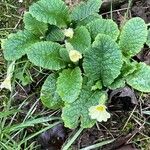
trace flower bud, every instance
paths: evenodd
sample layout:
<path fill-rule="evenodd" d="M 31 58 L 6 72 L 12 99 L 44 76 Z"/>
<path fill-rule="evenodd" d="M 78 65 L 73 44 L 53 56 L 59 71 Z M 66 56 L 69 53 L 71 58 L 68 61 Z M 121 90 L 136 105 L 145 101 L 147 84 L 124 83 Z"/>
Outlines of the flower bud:
<path fill-rule="evenodd" d="M 70 50 L 69 53 L 70 60 L 73 62 L 78 62 L 79 60 L 80 58 L 81 60 L 82 56 L 80 52 L 75 50 Z"/>
<path fill-rule="evenodd" d="M 15 65 L 15 61 L 13 62 L 9 65 L 9 66 L 7 70 L 7 75 L 4 81 L 1 83 L 0 88 L 1 89 L 5 88 L 6 89 L 10 90 L 11 92 L 11 78 L 12 78 Z"/>
<path fill-rule="evenodd" d="M 0 88 L 3 89 L 3 88 L 7 89 L 11 91 L 11 76 L 7 76 L 9 77 L 6 77 L 4 81 L 1 83 Z"/>
<path fill-rule="evenodd" d="M 64 30 L 64 35 L 67 37 L 72 38 L 74 33 L 74 32 L 72 28 L 69 28 Z"/>

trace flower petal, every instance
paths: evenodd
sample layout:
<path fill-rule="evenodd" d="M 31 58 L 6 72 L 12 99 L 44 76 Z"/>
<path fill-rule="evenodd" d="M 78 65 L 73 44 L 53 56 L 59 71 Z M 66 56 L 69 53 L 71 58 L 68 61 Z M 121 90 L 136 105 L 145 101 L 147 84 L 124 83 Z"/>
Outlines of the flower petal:
<path fill-rule="evenodd" d="M 91 119 L 97 119 L 99 115 L 97 111 L 94 111 L 96 112 L 90 113 L 88 114 L 90 115 Z"/>
<path fill-rule="evenodd" d="M 110 115 L 106 110 L 107 107 L 104 105 L 100 104 L 100 105 L 90 107 L 89 110 L 89 117 L 90 115 L 91 119 L 95 119 L 100 122 L 104 121 L 105 123 L 110 117 Z"/>
<path fill-rule="evenodd" d="M 99 122 L 105 121 L 103 122 L 105 122 L 110 118 L 110 114 L 106 111 L 103 113 L 101 113 L 97 119 Z"/>

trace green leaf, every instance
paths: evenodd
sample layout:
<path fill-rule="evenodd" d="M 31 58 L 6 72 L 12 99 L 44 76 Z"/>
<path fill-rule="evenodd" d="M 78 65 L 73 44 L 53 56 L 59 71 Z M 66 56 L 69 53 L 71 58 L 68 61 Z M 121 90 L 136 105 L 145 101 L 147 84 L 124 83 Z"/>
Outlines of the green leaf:
<path fill-rule="evenodd" d="M 125 79 L 121 77 L 119 77 L 115 79 L 113 83 L 108 87 L 113 90 L 114 90 L 118 88 L 122 88 L 125 87 Z"/>
<path fill-rule="evenodd" d="M 27 11 L 24 15 L 23 21 L 25 25 L 25 29 L 26 29 L 34 34 L 39 35 L 44 35 L 48 28 L 48 25 L 42 22 L 37 21 L 33 16 L 32 18 L 32 15 L 28 12 Z"/>
<path fill-rule="evenodd" d="M 112 39 L 117 40 L 118 36 L 119 36 L 119 32 L 117 24 L 112 20 L 110 19 L 97 19 L 97 20 L 90 22 L 92 23 L 87 24 L 87 27 L 90 33 L 92 38 L 95 39 L 96 36 L 100 33 L 100 34 L 104 34 L 109 35 Z"/>
<path fill-rule="evenodd" d="M 123 77 L 129 76 L 128 75 L 133 73 L 134 71 L 138 69 L 138 65 L 137 62 L 133 62 L 127 61 L 125 62 L 124 63 L 122 67 L 121 72 L 121 73 Z"/>
<path fill-rule="evenodd" d="M 63 70 L 58 79 L 57 84 L 57 91 L 60 96 L 64 102 L 72 103 L 73 102 L 77 99 L 81 91 L 82 83 L 82 79 L 81 72 L 80 68 L 76 67 L 75 69 L 67 69 Z"/>
<path fill-rule="evenodd" d="M 93 91 L 100 89 L 98 90 L 102 89 L 102 85 L 101 81 L 97 81 L 95 84 L 95 85 L 92 86 L 91 90 L 95 90 Z"/>
<path fill-rule="evenodd" d="M 33 17 L 35 17 L 38 21 L 51 24 L 54 25 L 56 25 L 60 27 L 65 27 L 67 25 L 69 18 L 69 9 L 62 0 L 41 0 L 37 2 L 32 5 L 29 9 L 29 11 Z"/>
<path fill-rule="evenodd" d="M 137 70 L 138 70 L 139 66 L 140 65 L 136 62 L 130 62 L 130 60 L 126 58 L 124 58 L 124 62 L 121 69 L 121 73 L 114 81 L 109 87 L 109 88 L 114 90 L 115 89 L 125 87 L 126 77 L 131 74 Z"/>
<path fill-rule="evenodd" d="M 121 49 L 123 52 L 125 56 L 133 56 L 140 52 L 142 47 L 143 47 L 144 43 L 146 43 L 147 37 L 147 26 L 144 21 L 144 20 L 138 17 L 134 18 L 133 18 L 128 21 L 127 22 L 124 26 L 121 32 L 119 44 Z"/>
<path fill-rule="evenodd" d="M 83 128 L 90 128 L 94 125 L 96 121 L 91 119 L 89 115 L 89 111 L 88 109 L 92 106 L 94 106 L 102 103 L 105 101 L 101 102 L 101 97 L 104 96 L 104 93 L 99 91 L 94 91 L 94 92 L 88 87 L 84 87 L 81 92 L 79 98 L 74 102 L 69 104 L 65 104 L 65 106 L 62 111 L 62 118 L 64 122 L 65 126 L 71 129 L 73 129 L 77 127 L 81 120 L 81 122 L 80 126 Z"/>
<path fill-rule="evenodd" d="M 120 50 L 116 42 L 111 38 L 107 35 L 103 35 L 99 34 L 96 38 L 92 45 L 92 46 L 85 54 L 84 62 L 83 66 L 86 73 L 89 78 L 94 81 L 101 80 L 104 86 L 109 86 L 120 73 L 120 72 L 122 65 L 122 55 Z"/>
<path fill-rule="evenodd" d="M 59 108 L 63 106 L 63 102 L 60 97 L 56 91 L 56 85 L 57 77 L 59 77 L 55 74 L 52 74 L 48 76 L 43 85 L 41 91 L 41 95 L 40 97 L 43 104 L 45 106 L 51 109 L 55 109 Z"/>
<path fill-rule="evenodd" d="M 49 41 L 63 41 L 65 37 L 63 31 L 59 28 L 57 26 L 51 25 L 49 28 L 49 33 L 47 35 L 46 40 Z"/>
<path fill-rule="evenodd" d="M 103 17 L 96 13 L 92 15 L 91 15 L 84 19 L 79 22 L 78 21 L 78 26 L 85 26 L 89 23 L 95 20 L 100 19 Z"/>
<path fill-rule="evenodd" d="M 135 72 L 131 74 L 126 77 L 127 84 L 128 84 L 135 89 L 142 92 L 150 92 L 150 66 L 149 66 L 144 63 L 139 63 L 139 69 L 135 71 Z"/>
<path fill-rule="evenodd" d="M 24 55 L 25 55 L 28 50 L 29 46 L 30 46 L 34 43 L 40 40 L 31 33 L 25 30 L 26 31 L 20 31 L 14 34 L 14 33 L 9 35 L 8 38 L 2 41 L 2 47 L 4 54 L 5 59 L 9 61 L 13 61 L 18 59 L 22 57 Z"/>
<path fill-rule="evenodd" d="M 58 70 L 65 67 L 65 63 L 62 59 L 59 54 L 59 51 L 61 47 L 61 45 L 59 45 L 59 44 L 48 41 L 43 42 L 42 40 L 42 42 L 38 42 L 34 44 L 30 47 L 29 46 L 29 50 L 27 54 L 28 56 L 28 58 L 34 65 L 42 67 L 46 69 L 54 70 Z"/>
<path fill-rule="evenodd" d="M 69 59 L 69 54 L 66 48 L 61 48 L 59 52 L 62 59 L 66 62 L 71 62 L 70 57 Z"/>
<path fill-rule="evenodd" d="M 82 2 L 75 7 L 74 8 L 72 11 L 71 15 L 71 19 L 75 21 L 80 21 L 86 18 L 91 15 L 95 14 L 95 13 L 99 12 L 99 9 L 102 3 L 102 0 L 89 0 L 86 2 Z"/>
<path fill-rule="evenodd" d="M 24 71 L 23 69 L 17 69 L 17 71 L 15 71 L 15 78 L 19 80 L 20 82 L 21 80 L 21 85 L 25 86 L 31 83 L 32 81 L 32 79 L 29 74 L 28 71 Z"/>
<path fill-rule="evenodd" d="M 148 35 L 146 44 L 150 47 L 150 28 L 148 31 Z"/>
<path fill-rule="evenodd" d="M 77 27 L 74 32 L 73 38 L 68 40 L 74 48 L 76 50 L 82 53 L 84 53 L 87 48 L 91 45 L 91 39 L 90 34 L 86 28 L 87 27 L 82 26 L 81 27 Z"/>

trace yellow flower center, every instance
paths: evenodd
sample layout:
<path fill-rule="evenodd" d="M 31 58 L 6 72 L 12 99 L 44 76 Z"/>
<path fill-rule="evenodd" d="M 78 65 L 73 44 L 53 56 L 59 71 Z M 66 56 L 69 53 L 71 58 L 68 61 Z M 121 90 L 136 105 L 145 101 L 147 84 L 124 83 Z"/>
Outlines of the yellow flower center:
<path fill-rule="evenodd" d="M 105 107 L 103 106 L 97 106 L 96 109 L 97 110 L 101 112 L 105 111 Z"/>

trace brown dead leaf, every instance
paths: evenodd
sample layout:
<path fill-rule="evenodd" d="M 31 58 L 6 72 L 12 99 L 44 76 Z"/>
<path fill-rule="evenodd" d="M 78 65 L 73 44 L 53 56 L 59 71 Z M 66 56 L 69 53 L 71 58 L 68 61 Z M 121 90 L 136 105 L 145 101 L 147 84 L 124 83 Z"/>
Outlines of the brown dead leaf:
<path fill-rule="evenodd" d="M 128 110 L 138 104 L 138 102 L 134 92 L 135 91 L 130 88 L 126 86 L 127 87 L 117 89 L 112 91 L 110 94 L 110 103 L 116 107 L 118 109 Z"/>
<path fill-rule="evenodd" d="M 64 126 L 61 124 L 59 124 L 57 125 L 51 129 L 46 131 L 39 136 L 38 141 L 41 146 L 41 150 L 57 150 L 61 149 L 61 147 L 65 140 L 66 136 L 66 132 Z"/>

